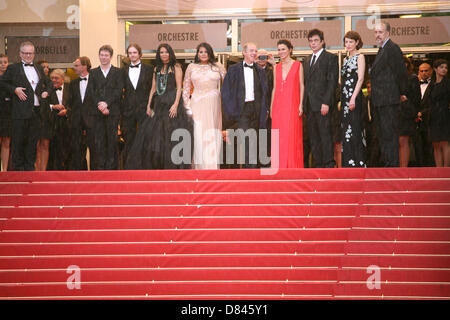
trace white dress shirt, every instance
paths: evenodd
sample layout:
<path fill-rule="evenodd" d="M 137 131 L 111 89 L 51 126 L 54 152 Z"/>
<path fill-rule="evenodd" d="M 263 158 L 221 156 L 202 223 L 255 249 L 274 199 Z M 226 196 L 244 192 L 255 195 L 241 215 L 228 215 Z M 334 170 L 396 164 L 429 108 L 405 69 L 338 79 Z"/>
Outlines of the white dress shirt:
<path fill-rule="evenodd" d="M 244 71 L 245 91 L 245 102 L 253 101 L 255 100 L 254 91 L 254 79 L 253 68 L 249 68 L 244 66 Z M 254 66 L 254 64 L 251 65 Z"/>
<path fill-rule="evenodd" d="M 35 66 L 26 66 L 24 65 L 24 71 L 27 78 L 29 82 L 32 87 L 33 91 L 35 91 L 38 83 L 39 81 L 39 77 L 35 68 L 33 67 Z M 40 105 L 39 100 L 36 94 L 34 94 L 34 106 L 38 106 Z M 22 61 L 23 64 L 25 64 L 26 63 Z"/>
<path fill-rule="evenodd" d="M 108 69 L 104 70 L 100 67 L 101 70 L 105 78 L 106 78 L 111 68 L 111 65 L 109 65 Z"/>
<path fill-rule="evenodd" d="M 312 64 L 313 59 L 314 61 L 314 56 L 316 57 L 315 60 L 314 64 L 315 63 L 316 63 L 324 49 L 323 48 L 321 49 L 316 53 L 315 54 L 313 53 L 311 57 L 310 64 L 311 66 Z"/>
<path fill-rule="evenodd" d="M 421 93 L 421 97 L 422 99 L 428 86 L 431 80 L 432 79 L 427 79 L 428 83 L 424 84 L 420 84 Z"/>
<path fill-rule="evenodd" d="M 79 78 L 85 78 L 88 80 L 84 81 L 80 81 L 79 87 L 80 91 L 81 101 L 84 102 L 84 99 L 89 79 L 89 74 L 86 75 L 88 76 L 82 77 Z"/>
<path fill-rule="evenodd" d="M 62 90 L 55 90 L 57 98 L 58 98 L 58 104 L 61 104 L 62 106 L 63 96 L 64 84 L 61 86 Z M 54 110 L 53 109 L 54 104 L 50 104 L 50 110 Z"/>
<path fill-rule="evenodd" d="M 139 61 L 139 66 L 137 67 L 129 67 L 129 77 L 132 84 L 134 88 L 135 89 L 136 89 L 140 74 L 142 64 Z"/>
<path fill-rule="evenodd" d="M 63 96 L 64 84 L 61 86 L 62 90 L 56 90 L 56 96 L 57 94 L 59 104 L 63 104 Z"/>

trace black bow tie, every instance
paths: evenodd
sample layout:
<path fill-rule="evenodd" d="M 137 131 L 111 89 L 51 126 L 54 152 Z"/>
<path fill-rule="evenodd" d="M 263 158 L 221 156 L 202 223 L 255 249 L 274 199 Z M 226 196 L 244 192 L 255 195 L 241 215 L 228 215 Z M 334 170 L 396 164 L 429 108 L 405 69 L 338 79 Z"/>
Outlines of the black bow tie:
<path fill-rule="evenodd" d="M 252 68 L 253 70 L 254 66 L 255 65 L 249 65 L 245 63 L 244 62 L 244 67 Z"/>
<path fill-rule="evenodd" d="M 59 91 L 57 90 L 62 90 L 62 87 L 59 87 L 54 89 L 56 90 Z"/>
<path fill-rule="evenodd" d="M 25 63 L 24 62 L 24 66 L 28 67 L 26 66 L 32 67 L 35 65 L 32 63 L 29 64 Z"/>
<path fill-rule="evenodd" d="M 425 81 L 420 81 L 421 86 L 423 84 L 428 84 L 429 82 L 429 80 L 423 80 Z"/>
<path fill-rule="evenodd" d="M 141 63 L 139 63 L 135 65 L 130 65 L 130 68 L 138 68 L 139 67 Z"/>
<path fill-rule="evenodd" d="M 80 81 L 87 81 L 87 78 L 80 77 Z"/>

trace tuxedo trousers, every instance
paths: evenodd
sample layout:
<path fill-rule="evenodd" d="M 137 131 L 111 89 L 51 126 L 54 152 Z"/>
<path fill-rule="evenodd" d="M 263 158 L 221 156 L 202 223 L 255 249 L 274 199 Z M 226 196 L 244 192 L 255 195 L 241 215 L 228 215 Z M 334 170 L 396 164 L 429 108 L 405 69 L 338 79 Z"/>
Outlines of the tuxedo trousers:
<path fill-rule="evenodd" d="M 374 106 L 374 120 L 376 124 L 378 140 L 382 159 L 384 162 L 385 167 L 399 167 L 399 128 L 400 104 L 392 104 L 394 105 L 378 106 Z"/>
<path fill-rule="evenodd" d="M 78 124 L 71 127 L 71 165 L 70 170 L 87 170 L 87 162 L 86 160 L 87 148 L 89 148 L 90 160 L 90 165 L 93 169 L 95 166 L 94 160 L 95 158 L 93 130 L 84 124 Z"/>
<path fill-rule="evenodd" d="M 93 170 L 118 170 L 118 130 L 119 116 L 108 115 L 108 116 L 101 115 L 95 117 L 93 129 L 94 149 L 94 165 Z"/>
<path fill-rule="evenodd" d="M 258 168 L 258 134 L 260 113 L 260 109 L 258 104 L 254 101 L 250 101 L 245 103 L 238 122 L 238 129 L 242 129 L 244 131 L 245 137 L 243 141 L 243 145 L 237 145 L 238 153 L 238 164 L 240 160 L 240 152 L 244 152 L 244 159 L 243 168 Z M 246 131 L 253 128 L 255 135 L 252 134 L 252 131 Z"/>
<path fill-rule="evenodd" d="M 70 151 L 71 140 L 68 120 L 66 116 L 57 116 L 55 113 L 53 116 L 54 118 L 52 122 L 54 134 L 50 141 L 49 155 L 48 166 L 47 170 L 59 170 L 57 171 L 69 170 L 70 163 L 71 149 Z"/>
<path fill-rule="evenodd" d="M 427 123 L 423 122 L 419 122 L 417 125 L 416 134 L 413 141 L 415 149 L 415 151 L 417 166 L 424 167 L 433 167 L 435 162 L 434 161 L 434 157 L 432 143 L 429 135 Z"/>
<path fill-rule="evenodd" d="M 335 165 L 331 121 L 331 109 L 324 117 L 320 111 L 311 111 L 307 112 L 306 116 L 309 140 L 310 142 L 310 146 L 316 167 L 321 168 L 333 168 Z"/>
<path fill-rule="evenodd" d="M 136 136 L 137 131 L 139 127 L 146 118 L 146 114 L 142 115 L 132 114 L 127 116 L 123 116 L 121 120 L 121 128 L 122 136 L 125 142 L 124 148 L 122 152 L 122 156 L 124 163 L 125 163 Z"/>
<path fill-rule="evenodd" d="M 36 151 L 36 147 L 40 132 L 41 124 L 39 109 L 36 108 L 33 112 L 32 117 L 28 119 L 12 119 L 12 136 L 11 141 L 13 170 L 18 171 L 35 171 Z"/>

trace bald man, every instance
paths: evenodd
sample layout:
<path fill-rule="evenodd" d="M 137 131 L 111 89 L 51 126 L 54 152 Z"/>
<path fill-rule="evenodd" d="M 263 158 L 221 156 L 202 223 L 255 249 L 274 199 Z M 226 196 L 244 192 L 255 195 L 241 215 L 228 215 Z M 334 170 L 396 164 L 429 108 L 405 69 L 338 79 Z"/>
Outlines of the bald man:
<path fill-rule="evenodd" d="M 433 151 L 432 145 L 428 133 L 428 123 L 430 103 L 430 94 L 432 86 L 432 79 L 433 69 L 429 63 L 423 63 L 419 66 L 418 73 L 418 77 L 420 84 L 420 91 L 421 98 L 419 110 L 417 110 L 417 117 L 416 119 L 417 129 L 414 143 L 417 165 L 424 167 L 434 166 Z"/>
<path fill-rule="evenodd" d="M 375 39 L 379 48 L 376 58 L 371 67 L 370 72 L 372 86 L 371 95 L 377 129 L 377 133 L 379 141 L 381 153 L 386 167 L 399 167 L 399 132 L 398 123 L 400 107 L 400 103 L 406 101 L 407 82 L 408 76 L 402 52 L 399 46 L 390 39 L 390 25 L 386 22 L 379 22 L 374 29 Z"/>
<path fill-rule="evenodd" d="M 257 138 L 259 129 L 266 128 L 266 123 L 268 116 L 269 105 L 270 101 L 267 101 L 268 89 L 266 76 L 263 69 L 256 64 L 258 48 L 254 43 L 246 43 L 243 47 L 243 51 L 244 61 L 233 65 L 229 68 L 224 80 L 221 92 L 222 100 L 222 104 L 225 121 L 231 121 L 237 123 L 237 128 L 246 132 L 250 129 L 255 129 Z M 257 152 L 250 153 L 251 148 L 250 143 L 256 143 L 257 148 L 257 141 L 245 141 L 245 159 L 244 168 L 258 168 Z"/>

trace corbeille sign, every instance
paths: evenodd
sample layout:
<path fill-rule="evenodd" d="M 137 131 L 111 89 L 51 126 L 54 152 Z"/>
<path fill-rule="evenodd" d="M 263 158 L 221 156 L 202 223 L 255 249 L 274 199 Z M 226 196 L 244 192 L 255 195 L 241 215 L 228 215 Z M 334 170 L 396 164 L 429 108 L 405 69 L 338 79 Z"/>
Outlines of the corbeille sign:
<path fill-rule="evenodd" d="M 195 49 L 200 42 L 207 42 L 215 49 L 223 49 L 227 47 L 227 39 L 226 35 L 227 27 L 227 23 L 199 23 L 197 24 L 139 24 L 130 26 L 129 35 L 129 43 L 139 43 L 143 50 L 156 50 L 159 44 L 164 43 L 168 43 L 174 49 Z"/>
<path fill-rule="evenodd" d="M 35 47 L 35 61 L 43 60 L 43 59 L 51 63 L 72 63 L 79 55 L 79 38 L 64 38 L 42 37 L 13 37 L 7 36 L 7 53 L 12 62 L 19 62 L 20 60 L 19 51 L 21 42 L 29 41 L 33 43 Z"/>
<path fill-rule="evenodd" d="M 290 22 L 271 22 L 249 23 L 242 23 L 241 30 L 241 43 L 254 42 L 259 48 L 275 48 L 278 40 L 285 39 L 290 40 L 294 47 L 309 47 L 307 37 L 309 30 L 316 28 L 324 32 L 325 43 L 329 47 L 338 47 L 343 45 L 342 39 L 343 21 L 341 20 L 314 20 L 312 21 Z"/>
<path fill-rule="evenodd" d="M 437 44 L 450 42 L 450 16 L 438 16 L 436 17 L 412 18 L 407 19 L 403 18 L 382 19 L 390 24 L 391 28 L 390 36 L 392 40 L 398 44 Z M 373 28 L 371 23 L 367 23 L 366 19 L 356 20 L 356 30 L 360 35 L 365 45 L 376 45 Z"/>

